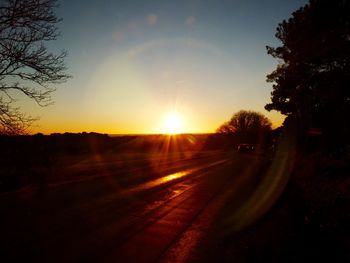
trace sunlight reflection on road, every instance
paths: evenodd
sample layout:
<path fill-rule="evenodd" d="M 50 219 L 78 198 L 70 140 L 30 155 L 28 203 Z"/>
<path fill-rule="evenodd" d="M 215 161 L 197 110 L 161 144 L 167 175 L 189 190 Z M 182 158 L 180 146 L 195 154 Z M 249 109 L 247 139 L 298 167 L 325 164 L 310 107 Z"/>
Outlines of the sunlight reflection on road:
<path fill-rule="evenodd" d="M 228 160 L 222 160 L 209 164 L 204 165 L 191 169 L 185 170 L 167 175 L 163 177 L 147 182 L 127 190 L 128 193 L 136 192 L 150 189 L 164 184 L 177 179 L 181 178 L 205 168 L 208 168 L 225 162 Z"/>
<path fill-rule="evenodd" d="M 198 169 L 191 169 L 183 171 L 174 173 L 168 175 L 151 181 L 140 185 L 128 190 L 128 192 L 133 192 L 145 190 L 150 189 L 157 186 L 164 184 L 171 181 L 185 176 L 193 172 Z"/>

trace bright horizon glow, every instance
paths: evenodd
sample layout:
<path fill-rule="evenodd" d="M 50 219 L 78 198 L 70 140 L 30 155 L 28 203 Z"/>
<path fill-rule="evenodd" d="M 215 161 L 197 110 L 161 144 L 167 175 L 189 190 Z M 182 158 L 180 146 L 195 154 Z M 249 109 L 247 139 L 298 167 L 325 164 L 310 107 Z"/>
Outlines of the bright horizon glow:
<path fill-rule="evenodd" d="M 168 113 L 164 118 L 163 129 L 162 133 L 165 133 L 171 135 L 175 135 L 181 133 L 183 126 L 183 122 L 180 116 L 175 112 L 170 112 L 172 113 Z"/>

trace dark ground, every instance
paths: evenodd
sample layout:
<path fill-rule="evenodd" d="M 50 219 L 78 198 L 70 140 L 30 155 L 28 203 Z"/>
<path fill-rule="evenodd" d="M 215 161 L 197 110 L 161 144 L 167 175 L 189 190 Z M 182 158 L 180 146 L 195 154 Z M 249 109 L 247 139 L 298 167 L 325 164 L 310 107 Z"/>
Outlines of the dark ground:
<path fill-rule="evenodd" d="M 127 147 L 122 150 L 101 152 L 93 154 L 88 152 L 72 155 L 62 155 L 56 159 L 54 169 L 41 169 L 42 175 L 51 172 L 48 176 L 0 194 L 0 248 L 1 262 L 220 262 L 320 262 L 325 260 L 332 262 L 349 262 L 350 233 L 349 228 L 349 197 L 348 160 L 344 159 L 334 162 L 316 155 L 300 156 L 295 160 L 289 180 L 278 179 L 275 163 L 289 165 L 291 160 L 283 161 L 266 153 L 240 154 L 234 151 L 203 150 L 171 151 L 165 147 L 168 151 L 144 151 L 130 152 Z"/>

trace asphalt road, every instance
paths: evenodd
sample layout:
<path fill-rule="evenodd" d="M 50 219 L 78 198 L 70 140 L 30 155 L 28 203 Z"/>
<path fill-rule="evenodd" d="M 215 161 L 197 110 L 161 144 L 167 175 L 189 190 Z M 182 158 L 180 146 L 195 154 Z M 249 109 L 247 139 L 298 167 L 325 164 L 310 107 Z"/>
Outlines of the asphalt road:
<path fill-rule="evenodd" d="M 36 262 L 193 262 L 200 259 L 201 241 L 207 238 L 207 234 L 218 219 L 219 211 L 225 203 L 227 196 L 237 195 L 242 197 L 247 194 L 244 186 L 250 185 L 252 181 L 244 171 L 251 163 L 250 157 L 244 157 L 233 154 L 218 154 L 207 156 L 167 161 L 157 165 L 157 173 L 141 163 L 129 165 L 127 170 L 120 167 L 119 172 L 111 172 L 113 169 L 99 177 L 96 173 L 103 174 L 90 165 L 79 171 L 84 174 L 72 180 L 57 182 L 0 195 L 0 210 L 1 254 L 2 262 L 17 262 L 21 260 Z M 86 175 L 90 169 L 90 176 Z"/>

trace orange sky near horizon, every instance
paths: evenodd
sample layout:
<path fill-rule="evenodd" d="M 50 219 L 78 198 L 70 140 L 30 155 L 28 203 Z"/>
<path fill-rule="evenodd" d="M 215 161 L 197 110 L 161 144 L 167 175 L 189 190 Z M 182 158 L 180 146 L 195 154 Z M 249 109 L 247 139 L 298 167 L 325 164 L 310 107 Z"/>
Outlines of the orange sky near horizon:
<path fill-rule="evenodd" d="M 164 118 L 164 113 L 158 120 L 154 120 L 153 124 L 157 124 L 154 127 L 147 123 L 143 123 L 144 127 L 131 122 L 125 123 L 124 126 L 116 123 L 110 122 L 89 123 L 87 126 L 86 122 L 79 122 L 79 120 L 68 122 L 65 120 L 57 121 L 59 120 L 47 121 L 44 128 L 36 123 L 29 129 L 31 134 L 40 133 L 46 134 L 72 132 L 70 133 L 95 132 L 105 134 L 169 134 L 169 129 Z M 214 123 L 205 122 L 205 120 L 200 120 L 204 123 L 197 123 L 197 125 L 191 124 L 188 121 L 184 116 L 178 115 L 181 120 L 181 126 L 176 133 L 191 133 L 195 134 L 208 133 L 214 133 L 218 127 L 226 121 L 228 121 L 230 116 L 227 119 Z M 276 114 L 275 119 L 270 116 L 273 126 L 271 127 L 276 128 L 282 125 L 284 118 L 283 116 Z"/>

